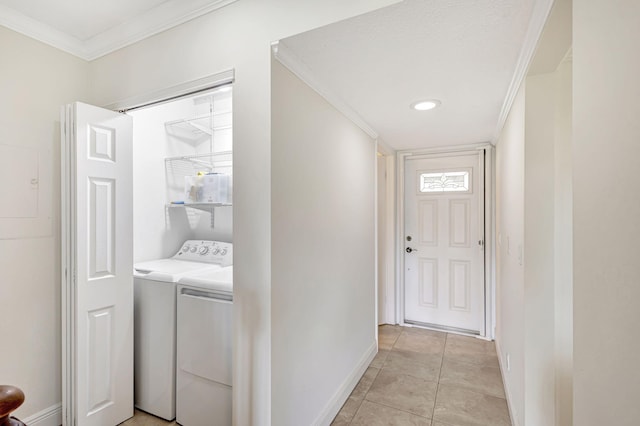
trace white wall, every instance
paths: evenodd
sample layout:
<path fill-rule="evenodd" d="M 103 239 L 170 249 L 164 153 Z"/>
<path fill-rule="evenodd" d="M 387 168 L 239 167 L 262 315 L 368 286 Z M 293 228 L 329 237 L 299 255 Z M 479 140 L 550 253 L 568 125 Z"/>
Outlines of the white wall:
<path fill-rule="evenodd" d="M 557 425 L 573 425 L 572 412 L 572 268 L 571 107 L 572 69 L 570 59 L 564 59 L 571 45 L 572 0 L 557 0 L 547 21 L 529 70 L 497 146 L 498 198 L 497 213 L 502 242 L 498 247 L 497 273 L 499 281 L 498 302 L 499 313 L 496 339 L 513 422 L 518 426 Z M 511 359 L 510 372 L 506 367 L 507 353 Z M 509 232 L 517 238 L 506 240 Z"/>
<path fill-rule="evenodd" d="M 518 425 L 572 425 L 572 296 L 571 261 L 572 257 L 571 206 L 571 62 L 565 61 L 553 72 L 528 76 L 514 104 L 497 146 L 498 230 L 501 242 L 498 248 L 498 323 L 496 340 L 513 420 Z M 507 367 L 507 353 L 510 358 L 510 371 Z"/>
<path fill-rule="evenodd" d="M 554 185 L 555 198 L 554 203 L 554 255 L 555 269 L 554 273 L 555 331 L 554 351 L 555 355 L 555 393 L 556 397 L 555 414 L 555 424 L 559 426 L 573 425 L 573 279 L 572 182 L 572 60 L 564 60 L 555 73 L 555 110 Z"/>
<path fill-rule="evenodd" d="M 524 335 L 525 369 L 524 373 L 525 393 L 525 425 L 553 425 L 555 420 L 554 310 L 554 279 L 555 269 L 554 246 L 555 242 L 554 233 L 555 197 L 554 193 L 555 95 L 557 91 L 553 72 L 526 77 L 525 120 L 525 216 L 524 253 L 526 261 L 524 268 Z"/>
<path fill-rule="evenodd" d="M 524 345 L 525 320 L 524 315 L 524 269 L 518 258 L 519 249 L 524 243 L 524 190 L 525 90 L 523 85 L 516 97 L 496 147 L 496 219 L 498 240 L 497 255 L 497 305 L 496 344 L 512 420 L 516 426 L 524 426 L 524 402 L 525 398 L 524 367 L 525 360 Z M 509 369 L 507 365 L 507 355 L 509 359 Z"/>
<path fill-rule="evenodd" d="M 272 66 L 272 202 L 271 206 L 272 226 L 272 425 L 305 425 L 330 423 L 344 401 L 333 400 L 348 384 L 355 371 L 362 371 L 363 363 L 369 361 L 376 348 L 375 323 L 375 165 L 375 142 L 367 135 L 274 59 Z"/>
<path fill-rule="evenodd" d="M 608 424 L 623 426 L 636 425 L 640 422 L 640 371 L 638 367 L 640 310 L 637 303 L 640 298 L 640 262 L 638 258 L 638 245 L 640 241 L 640 198 L 638 194 L 640 146 L 640 79 L 640 59 L 638 53 L 640 2 L 628 0 L 617 0 L 606 2 L 574 0 L 573 99 L 573 144 L 574 304 L 574 424 L 586 426 Z"/>
<path fill-rule="evenodd" d="M 237 425 L 269 424 L 271 416 L 270 374 L 271 296 L 271 234 L 270 81 L 270 42 L 391 4 L 396 0 L 320 1 L 273 0 L 268 2 L 256 0 L 242 0 L 211 13 L 101 58 L 90 63 L 94 101 L 101 105 L 143 94 L 233 68 L 237 74 L 234 89 L 234 201 L 233 221 L 234 255 L 234 324 L 235 328 L 234 397 L 235 421 Z M 313 194 L 320 199 L 324 194 Z"/>
<path fill-rule="evenodd" d="M 60 105 L 77 100 L 85 100 L 88 90 L 88 64 L 70 55 L 0 26 L 0 51 L 3 57 L 0 69 L 0 144 L 36 148 L 40 154 L 40 199 L 38 219 L 10 220 L 0 219 L 0 308 L 3 318 L 0 322 L 0 335 L 3 341 L 3 350 L 0 359 L 0 375 L 2 383 L 19 386 L 26 394 L 26 403 L 14 414 L 23 420 L 59 404 L 61 400 L 60 233 L 59 223 L 60 191 L 60 125 Z M 12 203 L 3 197 L 0 203 Z M 61 421 L 55 415 L 52 421 Z"/>
<path fill-rule="evenodd" d="M 573 324 L 572 317 L 573 302 L 572 259 L 572 167 L 571 160 L 572 140 L 571 121 L 572 109 L 572 64 L 569 58 L 562 61 L 555 71 L 526 77 L 525 194 L 525 399 L 525 425 L 543 424 L 572 425 Z"/>

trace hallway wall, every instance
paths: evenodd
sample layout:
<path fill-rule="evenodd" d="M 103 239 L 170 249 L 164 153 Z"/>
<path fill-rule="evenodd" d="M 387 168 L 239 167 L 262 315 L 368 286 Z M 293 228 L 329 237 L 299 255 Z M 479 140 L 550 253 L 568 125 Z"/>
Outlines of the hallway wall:
<path fill-rule="evenodd" d="M 331 421 L 350 392 L 353 378 L 359 378 L 376 352 L 375 295 L 375 141 L 333 107 L 324 99 L 274 59 L 272 63 L 272 202 L 271 206 L 272 256 L 272 424 L 286 426 L 325 424 Z"/>
<path fill-rule="evenodd" d="M 554 356 L 554 266 L 554 231 L 555 199 L 554 194 L 555 98 L 556 89 L 554 73 L 549 73 L 526 77 L 525 121 L 525 148 L 524 255 L 526 262 L 524 266 L 524 334 L 525 368 L 524 372 L 525 392 L 525 425 L 554 425 L 555 406 L 554 383 L 555 379 Z"/>
<path fill-rule="evenodd" d="M 498 236 L 497 253 L 497 303 L 496 346 L 512 420 L 516 426 L 524 426 L 524 400 L 525 396 L 524 369 L 525 356 L 524 351 L 524 269 L 517 257 L 524 244 L 524 183 L 525 89 L 523 84 L 514 102 L 496 147 L 496 231 Z"/>
<path fill-rule="evenodd" d="M 615 0 L 604 2 L 589 0 L 574 0 L 574 124 L 573 186 L 574 190 L 573 218 L 574 222 L 574 417 L 576 425 L 593 426 L 607 424 L 622 426 L 637 425 L 640 420 L 640 371 L 638 367 L 640 310 L 637 302 L 640 298 L 640 262 L 638 258 L 638 245 L 640 241 L 640 198 L 638 194 L 640 146 L 640 58 L 638 53 L 640 2 L 629 0 Z"/>
<path fill-rule="evenodd" d="M 571 264 L 572 260 L 571 205 L 571 89 L 572 85 L 571 60 L 564 60 L 554 72 L 531 75 L 526 79 L 525 148 L 525 289 L 525 425 L 551 424 L 571 426 L 572 382 L 572 323 L 571 319 L 572 299 Z"/>
<path fill-rule="evenodd" d="M 499 240 L 498 251 L 498 324 L 496 340 L 513 421 L 517 426 L 558 425 L 571 425 L 572 379 L 571 264 L 572 255 L 571 232 L 571 130 L 571 61 L 563 61 L 555 71 L 528 76 L 520 90 L 497 145 L 497 215 Z"/>

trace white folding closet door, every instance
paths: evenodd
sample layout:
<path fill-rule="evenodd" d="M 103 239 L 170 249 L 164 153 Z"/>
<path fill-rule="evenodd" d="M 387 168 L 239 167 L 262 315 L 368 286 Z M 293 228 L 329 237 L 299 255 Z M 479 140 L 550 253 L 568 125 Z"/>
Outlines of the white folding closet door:
<path fill-rule="evenodd" d="M 64 363 L 63 416 L 65 425 L 89 426 L 96 425 L 117 425 L 133 415 L 133 294 L 132 209 L 132 117 L 82 103 L 75 103 L 66 107 L 62 125 L 63 139 L 62 157 L 63 169 L 62 237 L 63 245 L 63 349 Z"/>

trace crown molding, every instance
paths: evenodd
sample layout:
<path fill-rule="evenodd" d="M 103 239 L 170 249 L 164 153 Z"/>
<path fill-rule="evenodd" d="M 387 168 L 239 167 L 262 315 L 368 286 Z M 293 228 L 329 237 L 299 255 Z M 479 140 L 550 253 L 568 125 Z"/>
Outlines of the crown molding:
<path fill-rule="evenodd" d="M 18 12 L 13 9 L 0 5 L 0 25 L 39 41 L 86 60 L 86 55 L 85 46 L 83 42 L 76 38 Z"/>
<path fill-rule="evenodd" d="M 138 17 L 123 23 L 93 37 L 87 41 L 88 55 L 87 60 L 93 60 L 117 50 L 201 16 L 233 3 L 238 0 L 222 0 L 210 1 L 204 6 L 194 7 L 195 0 L 170 0 Z"/>
<path fill-rule="evenodd" d="M 238 0 L 219 0 L 209 1 L 203 6 L 202 1 L 194 0 L 169 0 L 139 16 L 107 30 L 84 41 L 60 31 L 7 7 L 0 6 L 0 24 L 6 27 L 88 61 L 91 61 L 142 40 L 233 3 Z"/>
<path fill-rule="evenodd" d="M 335 108 L 373 139 L 378 139 L 379 135 L 361 116 L 337 95 L 315 77 L 311 69 L 305 64 L 281 41 L 272 43 L 272 51 L 275 59 L 288 69 L 321 96 Z"/>
<path fill-rule="evenodd" d="M 553 6 L 554 0 L 542 0 L 534 3 L 534 8 L 527 30 L 523 44 L 514 73 L 511 80 L 505 99 L 502 106 L 497 125 L 492 138 L 491 142 L 494 146 L 498 140 L 520 87 L 527 74 L 528 69 L 536 50 L 538 42 L 541 36 L 548 17 Z"/>

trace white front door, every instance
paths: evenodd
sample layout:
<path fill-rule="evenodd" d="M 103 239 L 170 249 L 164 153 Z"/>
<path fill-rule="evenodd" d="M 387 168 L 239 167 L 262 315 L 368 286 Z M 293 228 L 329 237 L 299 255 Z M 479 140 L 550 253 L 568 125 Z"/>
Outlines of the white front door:
<path fill-rule="evenodd" d="M 75 426 L 96 425 L 117 425 L 133 415 L 133 294 L 132 209 L 132 117 L 79 102 L 66 106 L 62 120 L 62 168 L 63 314 L 63 419 L 65 425 Z"/>
<path fill-rule="evenodd" d="M 404 194 L 405 229 L 403 235 L 405 294 L 405 323 L 483 334 L 484 314 L 484 176 L 483 153 L 478 152 L 409 158 L 405 159 Z"/>

